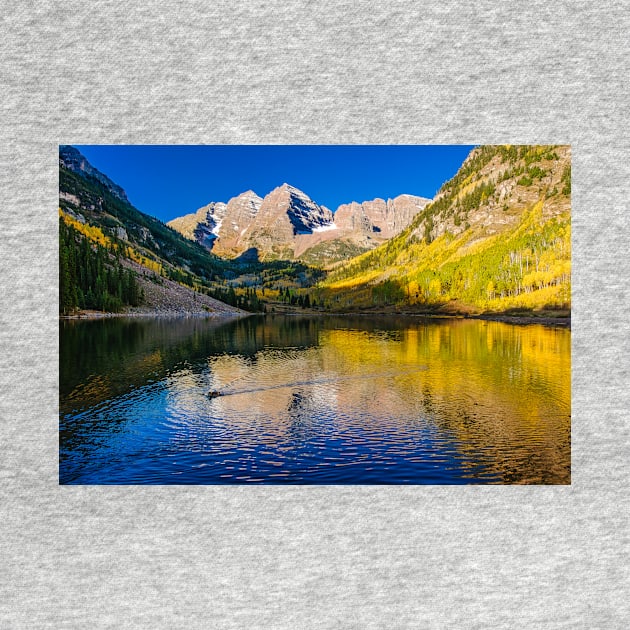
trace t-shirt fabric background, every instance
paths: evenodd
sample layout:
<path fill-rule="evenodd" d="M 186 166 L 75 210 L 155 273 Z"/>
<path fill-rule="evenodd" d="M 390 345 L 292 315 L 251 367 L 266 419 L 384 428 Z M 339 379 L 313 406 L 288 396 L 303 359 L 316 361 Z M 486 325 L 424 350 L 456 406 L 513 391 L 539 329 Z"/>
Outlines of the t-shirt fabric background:
<path fill-rule="evenodd" d="M 37 5 L 9 1 L 3 7 L 0 175 L 2 190 L 0 348 L 1 412 L 0 626 L 7 628 L 624 628 L 628 626 L 628 408 L 628 200 L 630 193 L 628 122 L 630 115 L 630 13 L 627 2 L 420 3 L 196 2 L 47 2 Z M 572 484 L 558 487 L 387 487 L 149 487 L 59 486 L 58 481 L 58 261 L 57 164 L 59 143 L 309 144 L 554 143 L 572 144 L 573 288 Z"/>

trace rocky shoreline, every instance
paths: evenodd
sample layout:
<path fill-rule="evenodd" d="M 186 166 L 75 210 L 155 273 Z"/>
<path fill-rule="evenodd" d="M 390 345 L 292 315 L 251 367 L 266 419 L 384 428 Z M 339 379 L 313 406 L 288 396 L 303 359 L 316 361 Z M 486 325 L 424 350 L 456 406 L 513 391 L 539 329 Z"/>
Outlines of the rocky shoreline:
<path fill-rule="evenodd" d="M 517 325 L 527 325 L 536 324 L 555 327 L 571 328 L 571 314 L 565 315 L 532 314 L 488 313 L 463 313 L 434 311 L 430 312 L 410 311 L 412 310 L 380 309 L 382 310 L 368 311 L 326 312 L 313 310 L 307 311 L 284 311 L 284 314 L 304 314 L 344 316 L 376 317 L 383 316 L 395 316 L 434 319 L 473 319 L 499 322 Z"/>
<path fill-rule="evenodd" d="M 225 319 L 245 317 L 253 314 L 245 311 L 235 312 L 208 312 L 210 311 L 195 312 L 171 309 L 172 310 L 150 310 L 138 308 L 115 313 L 89 310 L 83 310 L 73 314 L 59 315 L 59 319 L 64 320 L 80 320 L 135 317 L 142 318 L 206 318 L 210 319 L 215 318 L 221 318 Z"/>
<path fill-rule="evenodd" d="M 371 317 L 394 316 L 410 317 L 432 319 L 473 319 L 505 323 L 522 326 L 536 324 L 553 327 L 571 328 L 571 317 L 533 316 L 502 314 L 485 314 L 463 315 L 443 313 L 428 313 L 387 311 L 373 312 L 329 312 L 313 310 L 297 310 L 285 309 L 268 313 L 273 315 L 312 316 Z M 142 307 L 128 308 L 124 311 L 116 313 L 88 310 L 84 310 L 71 314 L 58 316 L 62 319 L 97 319 L 117 317 L 153 317 L 176 318 L 186 317 L 201 318 L 234 318 L 251 316 L 253 313 L 230 307 L 226 305 L 227 308 L 220 310 L 187 309 L 179 307 L 172 307 L 150 308 Z"/>
<path fill-rule="evenodd" d="M 495 315 L 479 315 L 470 317 L 472 319 L 479 319 L 489 321 L 495 321 L 504 323 L 508 323 L 516 325 L 523 325 L 538 324 L 548 326 L 556 327 L 571 328 L 571 317 L 565 317 L 533 316 Z"/>

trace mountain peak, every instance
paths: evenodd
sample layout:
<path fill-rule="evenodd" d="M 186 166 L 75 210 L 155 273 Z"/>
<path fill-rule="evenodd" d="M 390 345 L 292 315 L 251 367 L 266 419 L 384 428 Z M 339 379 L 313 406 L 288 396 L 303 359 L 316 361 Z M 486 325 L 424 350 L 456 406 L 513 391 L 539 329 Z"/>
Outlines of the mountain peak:
<path fill-rule="evenodd" d="M 290 195 L 310 199 L 308 195 L 301 190 L 294 186 L 290 184 L 285 182 L 280 186 L 275 189 L 271 192 L 278 191 L 287 191 Z"/>
<path fill-rule="evenodd" d="M 393 199 L 394 201 L 399 200 L 408 200 L 417 202 L 425 205 L 432 201 L 431 199 L 410 194 L 403 193 L 399 195 Z"/>
<path fill-rule="evenodd" d="M 262 257 L 280 257 L 293 258 L 307 249 L 328 240 L 339 239 L 351 245 L 339 245 L 341 249 L 358 253 L 374 246 L 404 229 L 429 200 L 411 195 L 401 195 L 394 200 L 377 199 L 372 201 L 341 206 L 335 214 L 328 208 L 317 203 L 304 192 L 288 182 L 284 182 L 262 198 L 250 189 L 231 199 L 227 205 L 227 210 L 219 214 L 215 212 L 200 221 L 194 231 L 196 239 L 219 255 L 238 255 L 254 247 Z M 204 239 L 206 232 L 211 232 L 213 240 Z M 182 229 L 175 224 L 176 229 Z"/>
<path fill-rule="evenodd" d="M 235 198 L 251 199 L 254 200 L 261 200 L 262 202 L 262 198 L 254 191 L 250 189 L 240 194 Z"/>

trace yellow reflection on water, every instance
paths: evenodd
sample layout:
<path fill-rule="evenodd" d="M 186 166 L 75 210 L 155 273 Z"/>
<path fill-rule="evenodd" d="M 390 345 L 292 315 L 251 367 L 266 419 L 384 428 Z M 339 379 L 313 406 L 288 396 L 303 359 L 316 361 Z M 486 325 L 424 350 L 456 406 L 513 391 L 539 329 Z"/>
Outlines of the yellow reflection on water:
<path fill-rule="evenodd" d="M 366 428 L 388 425 L 404 434 L 417 422 L 429 423 L 451 438 L 462 455 L 487 454 L 487 461 L 505 473 L 504 481 L 528 482 L 533 480 L 566 483 L 570 480 L 570 331 L 534 325 L 522 327 L 493 322 L 460 320 L 447 322 L 421 322 L 393 331 L 369 331 L 338 328 L 320 330 L 317 348 L 260 351 L 253 362 L 246 363 L 241 357 L 224 356 L 211 359 L 210 368 L 218 387 L 225 386 L 229 395 L 212 401 L 215 408 L 232 423 L 246 427 L 256 416 L 264 416 L 276 438 L 293 430 L 290 411 L 299 395 L 299 404 L 335 419 L 341 433 L 351 429 L 343 424 L 355 423 L 358 415 Z"/>

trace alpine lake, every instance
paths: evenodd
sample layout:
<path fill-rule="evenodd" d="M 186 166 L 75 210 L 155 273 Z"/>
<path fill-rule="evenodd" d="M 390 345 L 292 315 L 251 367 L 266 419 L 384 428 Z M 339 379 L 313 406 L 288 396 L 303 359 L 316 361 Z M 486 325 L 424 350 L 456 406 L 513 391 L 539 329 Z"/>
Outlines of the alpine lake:
<path fill-rule="evenodd" d="M 233 319 L 203 318 L 114 318 L 60 321 L 59 483 L 64 484 L 570 484 L 571 475 L 571 332 L 567 329 L 533 324 L 525 326 L 473 319 L 434 319 L 406 316 L 264 315 Z"/>

